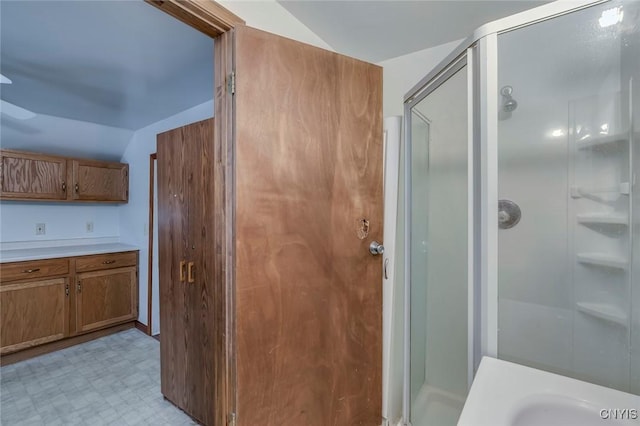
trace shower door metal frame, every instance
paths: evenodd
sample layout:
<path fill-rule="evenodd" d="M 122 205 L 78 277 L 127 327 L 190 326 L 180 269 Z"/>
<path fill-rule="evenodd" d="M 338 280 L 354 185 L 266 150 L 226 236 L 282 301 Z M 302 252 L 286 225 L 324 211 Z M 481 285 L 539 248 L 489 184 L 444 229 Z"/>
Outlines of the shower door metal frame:
<path fill-rule="evenodd" d="M 424 86 L 412 96 L 405 100 L 404 113 L 405 155 L 404 159 L 405 173 L 405 182 L 404 193 L 405 197 L 404 258 L 405 277 L 404 288 L 404 368 L 403 405 L 403 421 L 405 425 L 410 425 L 410 402 L 411 320 L 411 217 L 412 168 L 411 166 L 412 152 L 411 128 L 412 124 L 412 108 L 440 87 L 454 75 L 466 68 L 468 128 L 467 139 L 467 171 L 468 217 L 467 227 L 468 243 L 467 247 L 468 265 L 468 312 L 468 363 L 467 386 L 471 385 L 474 373 L 474 309 L 474 241 L 475 218 L 473 214 L 474 208 L 470 208 L 475 203 L 474 190 L 474 126 L 473 107 L 472 103 L 475 84 L 474 71 L 472 66 L 473 48 L 465 50 L 435 76 Z"/>
<path fill-rule="evenodd" d="M 468 222 L 469 254 L 468 258 L 469 296 L 469 362 L 468 385 L 470 386 L 482 356 L 498 357 L 498 138 L 498 35 L 604 3 L 611 0 L 579 0 L 574 2 L 557 1 L 488 23 L 478 28 L 408 92 L 404 97 L 405 187 L 405 257 L 404 262 L 405 278 L 404 353 L 403 425 L 410 426 L 410 323 L 411 198 L 411 107 L 436 89 L 450 77 L 466 65 L 468 80 L 468 192 Z"/>

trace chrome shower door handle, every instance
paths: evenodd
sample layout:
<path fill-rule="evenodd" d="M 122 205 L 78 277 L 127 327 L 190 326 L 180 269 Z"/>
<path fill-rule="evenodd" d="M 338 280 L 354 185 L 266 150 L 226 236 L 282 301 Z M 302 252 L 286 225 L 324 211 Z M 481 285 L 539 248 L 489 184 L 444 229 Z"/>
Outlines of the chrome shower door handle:
<path fill-rule="evenodd" d="M 384 246 L 376 241 L 372 241 L 369 247 L 369 249 L 370 253 L 375 256 L 375 255 L 379 255 L 384 253 Z"/>

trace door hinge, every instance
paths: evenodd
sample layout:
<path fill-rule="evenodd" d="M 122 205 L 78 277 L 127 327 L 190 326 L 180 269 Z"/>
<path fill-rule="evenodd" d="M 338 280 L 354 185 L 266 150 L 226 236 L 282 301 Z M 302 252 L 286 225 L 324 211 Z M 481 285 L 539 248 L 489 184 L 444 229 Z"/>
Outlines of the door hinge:
<path fill-rule="evenodd" d="M 228 76 L 227 80 L 227 84 L 228 92 L 231 94 L 235 94 L 236 86 L 236 78 L 235 71 L 232 71 Z"/>
<path fill-rule="evenodd" d="M 228 416 L 228 426 L 236 426 L 236 413 L 230 413 Z"/>
<path fill-rule="evenodd" d="M 68 296 L 69 296 L 69 286 L 68 282 L 65 286 L 65 295 Z"/>

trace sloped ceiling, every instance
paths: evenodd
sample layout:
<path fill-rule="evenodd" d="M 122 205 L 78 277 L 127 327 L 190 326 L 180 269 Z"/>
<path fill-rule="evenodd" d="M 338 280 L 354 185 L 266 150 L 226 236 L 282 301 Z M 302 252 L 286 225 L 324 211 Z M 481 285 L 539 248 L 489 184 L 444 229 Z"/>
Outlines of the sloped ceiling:
<path fill-rule="evenodd" d="M 412 1 L 382 1 L 360 0 L 338 1 L 298 0 L 279 0 L 279 3 L 338 52 L 372 62 L 377 62 L 467 37 L 477 28 L 483 24 L 550 2 L 534 0 L 505 1 L 465 0 L 434 1 L 430 0 Z"/>
<path fill-rule="evenodd" d="M 211 99 L 213 95 L 213 40 L 142 1 L 0 1 L 0 71 L 14 81 L 12 85 L 1 85 L 1 97 L 5 100 L 43 115 L 60 117 L 124 129 L 135 130 Z M 10 123 L 3 114 L 3 127 L 13 124 L 12 129 L 19 127 L 26 131 L 37 122 Z"/>

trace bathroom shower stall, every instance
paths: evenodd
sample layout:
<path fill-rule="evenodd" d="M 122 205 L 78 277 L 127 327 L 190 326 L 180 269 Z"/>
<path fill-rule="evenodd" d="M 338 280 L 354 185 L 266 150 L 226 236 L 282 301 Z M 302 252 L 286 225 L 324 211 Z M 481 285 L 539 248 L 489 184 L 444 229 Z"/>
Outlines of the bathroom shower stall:
<path fill-rule="evenodd" d="M 487 355 L 640 395 L 640 86 L 640 1 L 555 2 L 482 26 L 405 96 L 405 218 L 404 229 L 405 265 L 405 423 L 415 425 L 455 425 L 481 356 Z"/>

